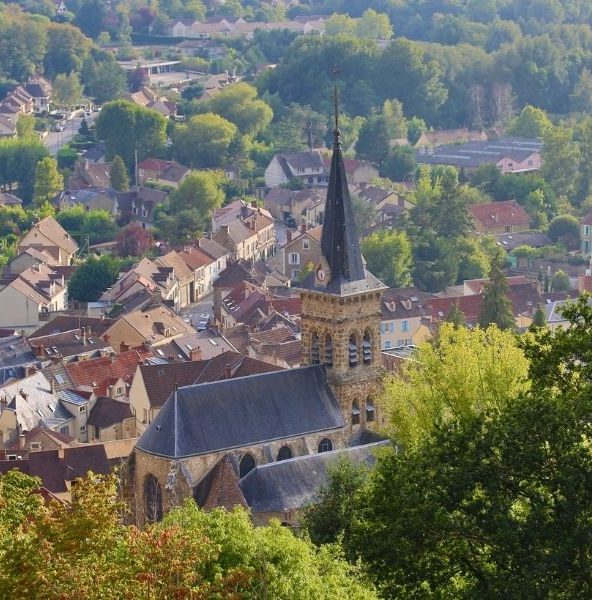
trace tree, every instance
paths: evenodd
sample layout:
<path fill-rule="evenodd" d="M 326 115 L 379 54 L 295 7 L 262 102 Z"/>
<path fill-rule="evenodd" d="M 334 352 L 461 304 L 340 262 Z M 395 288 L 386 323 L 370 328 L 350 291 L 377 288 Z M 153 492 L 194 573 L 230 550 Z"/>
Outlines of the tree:
<path fill-rule="evenodd" d="M 317 501 L 305 510 L 301 523 L 313 542 L 318 545 L 337 542 L 342 535 L 349 537 L 352 525 L 352 514 L 359 500 L 357 495 L 363 487 L 368 475 L 368 468 L 364 465 L 355 464 L 345 459 L 341 459 L 329 466 L 327 474 L 327 483 L 317 492 Z"/>
<path fill-rule="evenodd" d="M 518 346 L 512 333 L 491 326 L 486 329 L 468 329 L 449 322 L 440 327 L 436 343 L 423 343 L 414 356 L 414 360 L 406 363 L 400 374 L 387 379 L 380 403 L 388 415 L 389 429 L 394 440 L 406 449 L 421 443 L 438 428 L 460 420 L 469 420 L 476 415 L 492 410 L 498 411 L 516 398 L 517 394 L 529 388 L 526 379 L 529 365 L 523 351 Z"/>
<path fill-rule="evenodd" d="M 64 183 L 62 175 L 59 173 L 56 160 L 47 156 L 38 162 L 35 174 L 35 178 L 34 199 L 37 206 L 40 206 L 50 201 L 57 193 L 63 189 Z"/>
<path fill-rule="evenodd" d="M 102 293 L 118 279 L 120 264 L 117 259 L 108 255 L 98 258 L 92 256 L 82 265 L 78 267 L 72 276 L 68 285 L 68 295 L 72 299 L 84 302 L 92 302 L 98 300 Z"/>
<path fill-rule="evenodd" d="M 52 87 L 52 101 L 59 106 L 65 107 L 74 105 L 79 101 L 82 96 L 82 87 L 78 75 L 75 73 L 65 74 L 61 73 L 54 79 Z"/>
<path fill-rule="evenodd" d="M 557 195 L 563 195 L 570 199 L 574 197 L 575 193 L 576 172 L 580 157 L 579 148 L 572 138 L 573 132 L 565 127 L 553 127 L 543 136 L 544 143 L 541 155 L 542 159 L 542 172 L 545 179 Z"/>
<path fill-rule="evenodd" d="M 571 289 L 571 285 L 569 277 L 567 273 L 559 268 L 554 274 L 552 279 L 551 284 L 552 291 L 557 292 L 566 291 Z"/>
<path fill-rule="evenodd" d="M 173 137 L 173 153 L 180 162 L 191 167 L 210 168 L 220 167 L 237 132 L 237 126 L 220 116 L 212 113 L 207 113 L 192 117 L 184 124 L 177 127 Z"/>
<path fill-rule="evenodd" d="M 118 232 L 118 228 L 109 212 L 102 209 L 86 211 L 81 230 L 81 235 L 88 238 L 90 244 L 94 244 L 113 240 L 116 236 Z"/>
<path fill-rule="evenodd" d="M 326 35 L 354 35 L 356 28 L 356 21 L 348 15 L 346 14 L 333 13 L 326 21 L 325 26 L 325 31 Z"/>
<path fill-rule="evenodd" d="M 118 155 L 114 156 L 110 171 L 110 186 L 116 190 L 123 191 L 127 190 L 129 187 L 129 182 L 127 170 L 122 158 Z"/>
<path fill-rule="evenodd" d="M 511 330 L 515 328 L 512 305 L 508 295 L 509 289 L 506 277 L 502 269 L 504 260 L 502 253 L 498 252 L 492 260 L 489 276 L 489 281 L 485 287 L 481 309 L 479 317 L 479 325 L 484 328 L 492 324 L 496 325 L 503 330 L 507 329 Z"/>
<path fill-rule="evenodd" d="M 573 250 L 578 249 L 580 240 L 579 223 L 578 219 L 571 215 L 559 215 L 550 222 L 548 231 L 547 233 L 549 238 L 555 243 L 564 243 L 568 249 Z"/>
<path fill-rule="evenodd" d="M 166 130 L 167 122 L 165 118 L 157 112 L 124 100 L 117 100 L 104 105 L 96 122 L 96 138 L 106 142 L 109 157 L 119 155 L 127 165 L 134 164 L 136 150 L 139 162 L 149 156 L 158 156 L 164 151 L 166 140 Z"/>
<path fill-rule="evenodd" d="M 515 118 L 506 132 L 510 135 L 528 138 L 537 138 L 542 137 L 548 133 L 552 128 L 552 124 L 544 110 L 528 105 L 523 108 L 523 109 L 518 117 Z"/>
<path fill-rule="evenodd" d="M 202 111 L 206 113 L 215 113 L 235 125 L 242 134 L 254 136 L 267 127 L 273 118 L 273 112 L 270 106 L 257 97 L 257 89 L 245 82 L 241 82 L 224 89 L 212 99 L 202 103 Z"/>
<path fill-rule="evenodd" d="M 447 322 L 452 324 L 455 328 L 464 327 L 466 326 L 466 317 L 464 313 L 460 309 L 458 302 L 454 302 L 446 318 Z"/>
<path fill-rule="evenodd" d="M 408 146 L 395 146 L 389 150 L 383 162 L 381 170 L 381 174 L 386 177 L 395 181 L 405 181 L 415 173 L 416 167 L 415 153 L 412 147 Z"/>
<path fill-rule="evenodd" d="M 384 13 L 379 13 L 369 7 L 355 23 L 355 35 L 364 39 L 372 39 L 389 40 L 393 35 L 393 30 L 388 15 Z"/>
<path fill-rule="evenodd" d="M 531 330 L 547 326 L 546 325 L 546 320 L 545 313 L 542 307 L 538 306 L 533 318 L 530 328 Z"/>
<path fill-rule="evenodd" d="M 211 173 L 201 172 L 191 173 L 171 195 L 169 199 L 169 206 L 170 212 L 174 214 L 183 210 L 194 209 L 198 211 L 204 220 L 204 229 L 207 228 L 207 224 L 210 220 L 212 211 L 221 206 L 224 199 L 224 195 L 222 191 L 220 178 Z"/>
<path fill-rule="evenodd" d="M 412 261 L 411 244 L 405 232 L 392 230 L 381 230 L 365 238 L 361 245 L 362 252 L 367 262 L 368 270 L 390 287 L 405 287 L 412 284 L 411 275 Z"/>
<path fill-rule="evenodd" d="M 56 217 L 57 222 L 71 235 L 80 235 L 87 212 L 82 204 L 77 204 L 72 207 L 60 210 Z"/>
<path fill-rule="evenodd" d="M 573 111 L 588 112 L 592 109 L 592 75 L 587 68 L 583 68 L 581 72 L 578 80 L 574 88 L 573 94 L 570 95 L 570 106 Z"/>
<path fill-rule="evenodd" d="M 151 249 L 153 240 L 152 234 L 149 230 L 145 229 L 137 223 L 130 223 L 119 232 L 117 236 L 118 248 L 118 252 L 121 257 L 125 257 L 132 256 L 136 257 L 143 256 Z"/>
<path fill-rule="evenodd" d="M 115 100 L 127 90 L 127 79 L 124 71 L 115 60 L 109 60 L 92 67 L 87 79 L 86 91 L 87 95 L 93 97 L 96 103 L 102 104 L 108 101 Z"/>
<path fill-rule="evenodd" d="M 16 122 L 17 137 L 22 140 L 30 140 L 34 139 L 36 135 L 34 130 L 35 126 L 35 118 L 31 115 L 21 115 Z"/>

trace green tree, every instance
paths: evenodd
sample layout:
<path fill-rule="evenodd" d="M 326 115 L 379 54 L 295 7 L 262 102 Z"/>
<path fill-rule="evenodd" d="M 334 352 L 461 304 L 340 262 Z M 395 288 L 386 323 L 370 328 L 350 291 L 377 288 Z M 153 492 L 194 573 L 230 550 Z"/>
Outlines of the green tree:
<path fill-rule="evenodd" d="M 458 302 L 454 302 L 446 318 L 447 322 L 452 324 L 455 328 L 464 327 L 466 326 L 466 316 L 460 308 Z"/>
<path fill-rule="evenodd" d="M 578 80 L 574 88 L 573 94 L 570 95 L 570 106 L 573 111 L 584 112 L 589 112 L 592 108 L 592 75 L 587 68 L 583 68 L 581 72 Z"/>
<path fill-rule="evenodd" d="M 117 259 L 108 255 L 97 258 L 92 256 L 83 264 L 76 269 L 68 285 L 68 295 L 72 299 L 84 302 L 90 302 L 98 300 L 102 293 L 118 279 L 120 264 Z"/>
<path fill-rule="evenodd" d="M 87 212 L 82 204 L 77 204 L 71 207 L 58 211 L 60 212 L 56 215 L 56 219 L 63 228 L 72 235 L 80 235 Z"/>
<path fill-rule="evenodd" d="M 411 176 L 415 173 L 416 167 L 415 153 L 412 147 L 408 146 L 395 146 L 389 150 L 383 162 L 381 170 L 381 174 L 386 177 L 395 181 L 408 181 Z"/>
<path fill-rule="evenodd" d="M 505 275 L 502 269 L 504 261 L 503 252 L 498 252 L 492 261 L 489 276 L 489 281 L 485 287 L 481 309 L 479 317 L 479 325 L 484 328 L 492 324 L 496 325 L 503 330 L 511 330 L 515 328 L 515 321 L 513 315 L 512 304 L 508 296 L 509 288 Z"/>
<path fill-rule="evenodd" d="M 579 222 L 577 218 L 572 215 L 559 215 L 550 222 L 547 234 L 554 243 L 562 243 L 569 249 L 574 250 L 579 248 L 580 237 Z"/>
<path fill-rule="evenodd" d="M 326 21 L 325 26 L 325 31 L 326 35 L 354 35 L 356 28 L 356 21 L 348 15 L 346 14 L 333 13 Z"/>
<path fill-rule="evenodd" d="M 405 232 L 392 230 L 382 230 L 365 238 L 361 245 L 362 252 L 367 262 L 368 270 L 390 287 L 405 287 L 411 285 L 412 254 L 410 242 Z"/>
<path fill-rule="evenodd" d="M 210 100 L 202 103 L 202 112 L 206 113 L 211 112 L 219 115 L 234 124 L 242 134 L 254 136 L 267 127 L 273 118 L 273 111 L 269 105 L 257 97 L 257 89 L 244 81 L 226 88 Z"/>
<path fill-rule="evenodd" d="M 18 119 L 16 123 L 17 137 L 22 140 L 30 140 L 35 139 L 35 118 L 31 115 L 21 115 Z"/>
<path fill-rule="evenodd" d="M 369 7 L 355 23 L 355 35 L 363 39 L 372 39 L 389 40 L 393 35 L 393 30 L 388 15 L 384 13 L 379 13 Z"/>
<path fill-rule="evenodd" d="M 203 219 L 204 229 L 206 229 L 213 210 L 221 206 L 224 199 L 224 195 L 221 186 L 221 181 L 220 177 L 208 172 L 196 172 L 190 174 L 172 194 L 169 199 L 169 209 L 172 214 L 191 209 L 197 210 Z"/>
<path fill-rule="evenodd" d="M 110 213 L 105 210 L 99 209 L 86 212 L 81 231 L 81 235 L 88 238 L 90 245 L 94 244 L 114 240 L 119 230 Z"/>
<path fill-rule="evenodd" d="M 34 199 L 37 206 L 40 206 L 50 201 L 57 193 L 63 189 L 64 183 L 62 175 L 59 173 L 56 160 L 47 156 L 38 162 L 35 174 L 35 178 Z"/>
<path fill-rule="evenodd" d="M 552 124 L 544 110 L 527 104 L 520 113 L 512 122 L 507 132 L 510 135 L 528 138 L 542 137 L 548 133 L 552 128 Z"/>
<path fill-rule="evenodd" d="M 212 113 L 207 113 L 191 117 L 187 123 L 177 127 L 173 137 L 173 152 L 176 158 L 182 163 L 192 167 L 209 168 L 220 167 L 223 163 L 230 146 L 236 135 L 238 129 L 234 124 L 220 116 Z"/>
<path fill-rule="evenodd" d="M 477 414 L 500 410 L 515 399 L 518 394 L 528 389 L 528 361 L 511 332 L 503 331 L 494 326 L 483 329 L 477 328 L 472 330 L 449 323 L 443 323 L 439 331 L 436 343 L 423 343 L 416 352 L 413 360 L 406 363 L 400 374 L 386 380 L 380 403 L 388 417 L 389 429 L 393 439 L 407 449 L 420 444 L 438 428 L 448 423 L 471 419 Z"/>
<path fill-rule="evenodd" d="M 552 291 L 558 292 L 562 291 L 566 291 L 571 289 L 571 285 L 569 277 L 567 273 L 559 268 L 554 274 L 552 278 L 551 285 Z"/>
<path fill-rule="evenodd" d="M 97 65 L 90 65 L 86 81 L 86 93 L 94 99 L 96 103 L 102 104 L 108 101 L 115 100 L 127 90 L 127 81 L 125 72 L 115 60 L 104 61 Z"/>
<path fill-rule="evenodd" d="M 157 112 L 124 100 L 117 100 L 104 105 L 96 122 L 96 138 L 106 142 L 109 157 L 119 155 L 128 166 L 134 163 L 134 153 L 137 152 L 139 162 L 149 156 L 159 156 L 165 149 L 167 120 Z"/>
<path fill-rule="evenodd" d="M 530 328 L 533 329 L 541 328 L 546 326 L 546 320 L 545 313 L 542 307 L 538 306 L 533 318 Z"/>
<path fill-rule="evenodd" d="M 544 143 L 541 155 L 542 159 L 542 172 L 545 179 L 557 195 L 562 195 L 572 199 L 575 194 L 576 170 L 581 157 L 578 146 L 572 139 L 573 132 L 569 129 L 562 127 L 553 127 L 543 136 Z"/>
<path fill-rule="evenodd" d="M 85 60 L 89 55 L 91 48 L 91 43 L 90 39 L 83 35 L 77 27 L 67 24 L 50 23 L 47 27 L 47 49 L 44 56 L 44 74 L 52 78 L 59 74 L 79 73 Z"/>
<path fill-rule="evenodd" d="M 82 86 L 78 76 L 76 73 L 64 74 L 62 73 L 57 75 L 52 84 L 52 101 L 59 106 L 64 107 L 73 106 L 79 101 L 82 96 Z"/>
<path fill-rule="evenodd" d="M 123 191 L 127 190 L 129 187 L 129 182 L 127 169 L 123 160 L 119 155 L 114 156 L 110 171 L 110 186 L 116 190 Z"/>

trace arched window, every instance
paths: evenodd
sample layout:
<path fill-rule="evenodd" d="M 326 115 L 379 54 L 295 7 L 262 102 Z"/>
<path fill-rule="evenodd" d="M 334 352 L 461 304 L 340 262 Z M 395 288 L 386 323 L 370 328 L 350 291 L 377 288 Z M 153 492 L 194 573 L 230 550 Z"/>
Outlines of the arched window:
<path fill-rule="evenodd" d="M 333 350 L 332 337 L 328 332 L 325 336 L 324 355 L 324 361 L 327 367 L 331 367 L 333 364 Z"/>
<path fill-rule="evenodd" d="M 252 470 L 256 467 L 255 459 L 252 454 L 248 453 L 241 458 L 239 466 L 239 477 L 241 478 L 248 474 Z"/>
<path fill-rule="evenodd" d="M 352 405 L 351 420 L 352 425 L 358 425 L 360 422 L 360 412 L 359 405 L 357 401 L 354 401 Z"/>
<path fill-rule="evenodd" d="M 367 422 L 371 422 L 375 420 L 376 414 L 375 408 L 373 403 L 371 399 L 369 397 L 366 402 L 366 420 Z"/>
<path fill-rule="evenodd" d="M 358 363 L 358 353 L 357 340 L 356 335 L 352 333 L 350 336 L 348 350 L 349 348 L 349 363 L 350 367 L 355 367 Z"/>
<path fill-rule="evenodd" d="M 372 348 L 371 337 L 370 332 L 366 331 L 364 335 L 362 347 L 363 353 L 363 364 L 370 364 L 372 361 Z"/>
<path fill-rule="evenodd" d="M 291 459 L 293 456 L 292 450 L 287 446 L 282 446 L 278 452 L 277 457 L 277 461 L 288 460 L 286 459 Z"/>
<path fill-rule="evenodd" d="M 160 484 L 157 478 L 152 474 L 148 474 L 144 483 L 144 491 L 145 513 L 147 522 L 152 523 L 162 520 L 163 515 L 162 500 L 162 492 Z"/>
<path fill-rule="evenodd" d="M 318 446 L 318 451 L 319 453 L 332 451 L 333 449 L 333 445 L 331 440 L 327 438 L 323 438 L 320 442 Z"/>
<path fill-rule="evenodd" d="M 320 364 L 320 344 L 318 336 L 316 332 L 312 333 L 311 341 L 310 360 L 311 364 Z"/>

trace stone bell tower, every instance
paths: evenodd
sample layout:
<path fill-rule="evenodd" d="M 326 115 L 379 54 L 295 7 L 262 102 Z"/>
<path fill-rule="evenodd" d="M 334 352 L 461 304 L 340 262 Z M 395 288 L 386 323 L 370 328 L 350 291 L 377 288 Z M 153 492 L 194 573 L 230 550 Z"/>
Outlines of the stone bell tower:
<path fill-rule="evenodd" d="M 337 98 L 335 93 L 335 123 L 333 151 L 321 241 L 322 256 L 314 271 L 301 285 L 302 291 L 301 331 L 303 348 L 303 365 L 322 364 L 326 366 L 329 381 L 339 401 L 345 419 L 354 434 L 360 428 L 371 427 L 376 420 L 376 405 L 373 399 L 380 390 L 381 380 L 380 343 L 381 293 L 386 286 L 366 270 L 357 237 L 343 159 L 338 119 Z"/>

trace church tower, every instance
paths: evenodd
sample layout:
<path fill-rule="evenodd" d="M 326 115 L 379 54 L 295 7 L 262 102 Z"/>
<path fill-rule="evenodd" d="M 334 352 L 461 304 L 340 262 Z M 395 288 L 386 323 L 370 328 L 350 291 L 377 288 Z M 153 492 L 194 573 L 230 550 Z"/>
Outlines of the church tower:
<path fill-rule="evenodd" d="M 322 364 L 326 366 L 329 381 L 340 403 L 342 412 L 353 433 L 362 428 L 371 427 L 376 418 L 376 406 L 373 399 L 380 389 L 381 376 L 380 345 L 381 293 L 386 286 L 366 270 L 356 233 L 343 158 L 336 105 L 333 151 L 321 241 L 322 256 L 314 271 L 302 284 L 301 332 L 303 348 L 303 365 Z"/>

